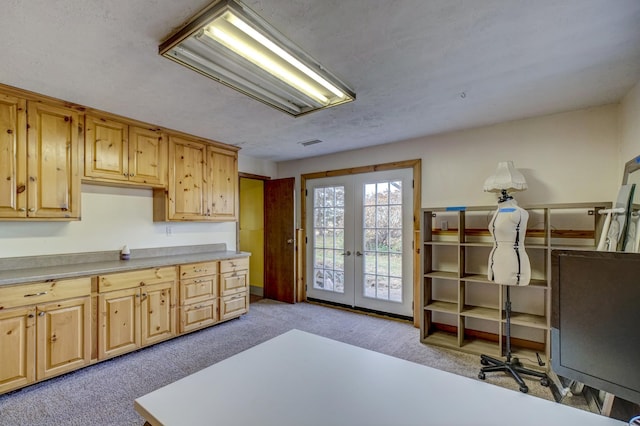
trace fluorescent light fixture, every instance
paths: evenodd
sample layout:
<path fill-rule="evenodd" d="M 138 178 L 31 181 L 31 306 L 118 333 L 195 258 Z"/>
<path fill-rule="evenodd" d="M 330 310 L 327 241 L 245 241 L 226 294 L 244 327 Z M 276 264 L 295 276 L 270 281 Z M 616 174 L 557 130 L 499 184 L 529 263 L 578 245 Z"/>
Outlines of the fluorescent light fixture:
<path fill-rule="evenodd" d="M 269 105 L 294 116 L 298 116 L 355 100 L 355 93 L 343 82 L 280 33 L 245 5 L 235 0 L 218 0 L 199 13 L 178 31 L 170 36 L 159 47 L 159 54 Z"/>

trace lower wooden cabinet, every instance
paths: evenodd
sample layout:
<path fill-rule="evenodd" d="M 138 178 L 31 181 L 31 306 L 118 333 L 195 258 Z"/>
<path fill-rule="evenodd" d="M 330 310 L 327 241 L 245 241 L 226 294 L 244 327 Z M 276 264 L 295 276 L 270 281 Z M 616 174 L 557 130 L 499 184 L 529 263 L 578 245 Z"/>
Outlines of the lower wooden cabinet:
<path fill-rule="evenodd" d="M 220 299 L 220 319 L 225 320 L 233 318 L 242 315 L 248 311 L 249 303 L 249 293 L 246 291 L 244 292 L 229 296 L 225 296 Z"/>
<path fill-rule="evenodd" d="M 0 312 L 0 393 L 23 387 L 35 381 L 35 330 L 35 307 L 23 307 Z"/>
<path fill-rule="evenodd" d="M 98 277 L 98 289 L 119 289 L 98 294 L 98 359 L 100 360 L 123 354 L 176 336 L 176 320 L 175 311 L 176 301 L 175 282 L 176 276 L 175 267 L 167 267 L 113 274 Z M 121 288 L 134 285 L 134 288 Z"/>
<path fill-rule="evenodd" d="M 91 357 L 91 327 L 90 278 L 1 288 L 0 293 L 4 306 L 13 308 L 0 311 L 0 393 L 5 392 L 88 365 Z M 42 298 L 49 300 L 53 298 L 52 291 L 42 289 L 53 289 L 60 294 L 87 294 L 85 296 L 39 304 L 13 307 L 27 300 Z M 24 293 L 21 299 L 16 297 L 20 292 Z M 37 293 L 31 292 L 35 288 L 41 290 Z"/>
<path fill-rule="evenodd" d="M 86 277 L 0 287 L 0 394 L 119 355 L 189 332 L 240 316 L 249 310 L 248 258 L 240 258 L 137 270 L 103 275 L 95 277 Z"/>
<path fill-rule="evenodd" d="M 80 298 L 40 305 L 36 309 L 37 314 L 36 341 L 37 355 L 36 359 L 37 373 L 35 377 L 39 380 L 51 377 L 80 368 L 90 363 L 91 351 L 91 309 L 91 300 L 89 296 Z"/>
<path fill-rule="evenodd" d="M 218 262 L 216 261 L 179 265 L 180 287 L 180 332 L 185 333 L 212 325 L 219 321 L 218 308 Z"/>

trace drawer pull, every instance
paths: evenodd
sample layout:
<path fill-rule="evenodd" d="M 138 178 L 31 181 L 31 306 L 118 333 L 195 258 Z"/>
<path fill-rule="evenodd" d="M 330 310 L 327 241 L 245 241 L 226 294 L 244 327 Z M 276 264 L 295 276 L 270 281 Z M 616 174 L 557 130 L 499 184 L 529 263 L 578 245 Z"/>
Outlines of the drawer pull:
<path fill-rule="evenodd" d="M 45 291 L 43 292 L 36 293 L 30 294 L 25 294 L 24 297 L 35 297 L 45 295 L 49 292 Z"/>

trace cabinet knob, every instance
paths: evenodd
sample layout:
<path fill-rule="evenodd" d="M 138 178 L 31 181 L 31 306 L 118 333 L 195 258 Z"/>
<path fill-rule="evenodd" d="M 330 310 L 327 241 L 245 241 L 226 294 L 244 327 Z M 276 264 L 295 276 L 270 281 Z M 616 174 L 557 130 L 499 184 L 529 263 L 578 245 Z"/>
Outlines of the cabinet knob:
<path fill-rule="evenodd" d="M 38 313 L 38 316 L 43 317 L 45 314 L 45 312 L 42 312 L 42 311 Z"/>
<path fill-rule="evenodd" d="M 24 207 L 22 208 L 17 209 L 21 212 L 27 211 L 26 210 Z"/>
<path fill-rule="evenodd" d="M 31 207 L 33 208 L 29 208 L 29 212 L 35 212 L 35 208 Z"/>

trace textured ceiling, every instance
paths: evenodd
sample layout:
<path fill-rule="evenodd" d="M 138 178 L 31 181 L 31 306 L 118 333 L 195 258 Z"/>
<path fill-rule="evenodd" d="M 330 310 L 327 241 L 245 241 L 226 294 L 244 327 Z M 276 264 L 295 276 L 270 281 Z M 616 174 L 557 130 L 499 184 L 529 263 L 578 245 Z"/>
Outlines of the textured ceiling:
<path fill-rule="evenodd" d="M 245 3 L 354 88 L 358 98 L 352 103 L 294 118 L 247 97 L 157 55 L 157 47 L 161 40 L 207 4 L 208 0 L 2 0 L 0 22 L 0 82 L 25 89 L 242 147 L 241 154 L 277 161 L 307 157 L 506 121 L 619 101 L 640 79 L 640 0 L 245 0 Z M 324 141 L 304 148 L 300 143 L 316 139 Z"/>

